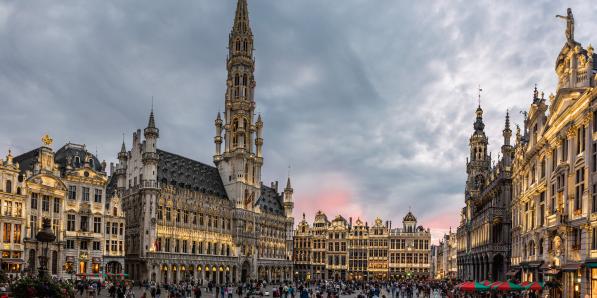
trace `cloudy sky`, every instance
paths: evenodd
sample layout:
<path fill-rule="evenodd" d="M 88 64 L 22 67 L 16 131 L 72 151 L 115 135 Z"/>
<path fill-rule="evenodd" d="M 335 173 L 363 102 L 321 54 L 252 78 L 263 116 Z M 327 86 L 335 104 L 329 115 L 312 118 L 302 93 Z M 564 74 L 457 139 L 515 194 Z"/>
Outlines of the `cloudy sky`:
<path fill-rule="evenodd" d="M 304 211 L 310 221 L 318 208 L 332 217 L 339 213 L 372 222 L 377 215 L 398 225 L 410 207 L 423 225 L 432 229 L 435 238 L 458 224 L 463 198 L 468 137 L 472 131 L 478 84 L 481 88 L 486 128 L 495 157 L 501 144 L 504 112 L 511 108 L 515 123 L 521 121 L 519 110 L 528 108 L 534 83 L 548 95 L 555 86 L 554 60 L 564 43 L 565 22 L 554 17 L 572 6 L 576 22 L 576 40 L 585 45 L 597 41 L 597 6 L 590 1 L 443 1 L 326 1 L 316 0 L 284 1 L 250 0 L 249 8 L 256 49 L 256 102 L 264 121 L 264 181 L 285 181 L 290 163 L 296 204 L 295 216 L 298 220 Z M 40 145 L 40 137 L 47 132 L 55 139 L 55 148 L 67 142 L 84 143 L 106 161 L 114 161 L 124 133 L 129 146 L 133 130 L 145 127 L 153 95 L 160 136 L 159 147 L 205 162 L 212 162 L 215 114 L 224 105 L 226 42 L 233 20 L 235 1 L 183 0 L 179 1 L 0 1 L 0 149 L 4 154 L 10 147 L 16 155 Z"/>

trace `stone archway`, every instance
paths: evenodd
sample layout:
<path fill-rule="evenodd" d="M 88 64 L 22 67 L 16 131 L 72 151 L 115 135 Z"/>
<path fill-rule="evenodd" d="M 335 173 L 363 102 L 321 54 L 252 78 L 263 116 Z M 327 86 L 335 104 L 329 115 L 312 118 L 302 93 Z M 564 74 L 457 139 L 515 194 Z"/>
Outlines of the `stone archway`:
<path fill-rule="evenodd" d="M 241 282 L 244 283 L 248 281 L 249 281 L 251 267 L 249 261 L 244 261 L 241 268 Z M 236 268 L 237 267 L 234 267 L 234 271 Z"/>

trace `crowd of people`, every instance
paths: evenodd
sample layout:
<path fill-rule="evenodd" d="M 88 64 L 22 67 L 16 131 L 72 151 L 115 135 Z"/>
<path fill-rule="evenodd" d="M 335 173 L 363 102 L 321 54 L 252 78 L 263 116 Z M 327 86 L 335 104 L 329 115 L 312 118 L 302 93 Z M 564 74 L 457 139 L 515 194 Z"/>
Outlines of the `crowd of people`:
<path fill-rule="evenodd" d="M 289 281 L 272 284 L 262 281 L 254 281 L 238 284 L 226 284 L 220 285 L 210 282 L 205 284 L 194 281 L 183 281 L 175 283 L 136 282 L 128 280 L 112 279 L 114 280 L 79 280 L 71 282 L 77 297 L 145 298 L 197 298 L 204 297 L 223 298 L 246 297 L 301 298 L 332 298 L 349 296 L 360 298 L 409 298 L 470 297 L 490 297 L 480 293 L 472 295 L 455 290 L 458 281 L 448 280 L 408 279 L 397 281 L 319 281 L 315 282 Z M 0 298 L 4 298 L 3 292 L 10 292 L 10 282 L 6 283 L 0 283 Z M 527 294 L 522 296 L 533 297 Z"/>

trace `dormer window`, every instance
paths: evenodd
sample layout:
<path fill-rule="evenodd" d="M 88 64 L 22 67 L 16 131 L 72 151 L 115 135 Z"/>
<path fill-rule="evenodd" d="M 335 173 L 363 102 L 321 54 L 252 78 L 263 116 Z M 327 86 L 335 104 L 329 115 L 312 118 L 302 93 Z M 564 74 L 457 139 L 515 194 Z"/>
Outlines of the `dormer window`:
<path fill-rule="evenodd" d="M 79 156 L 75 156 L 74 161 L 76 167 L 78 167 L 80 164 L 80 158 Z"/>

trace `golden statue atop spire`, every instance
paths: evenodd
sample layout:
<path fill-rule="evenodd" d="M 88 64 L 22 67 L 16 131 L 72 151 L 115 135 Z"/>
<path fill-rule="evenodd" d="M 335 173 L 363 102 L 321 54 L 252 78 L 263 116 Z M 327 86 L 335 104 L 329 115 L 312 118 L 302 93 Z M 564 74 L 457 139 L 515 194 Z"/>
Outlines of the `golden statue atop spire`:
<path fill-rule="evenodd" d="M 41 139 L 43 143 L 45 146 L 49 146 L 53 143 L 53 139 L 47 134 L 46 134 L 41 138 L 43 139 Z"/>

